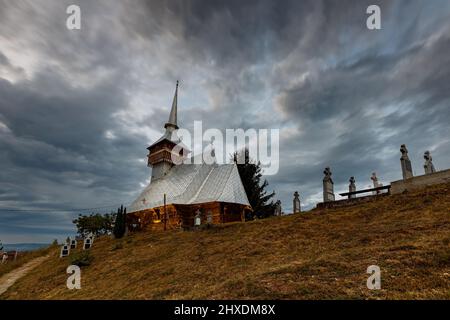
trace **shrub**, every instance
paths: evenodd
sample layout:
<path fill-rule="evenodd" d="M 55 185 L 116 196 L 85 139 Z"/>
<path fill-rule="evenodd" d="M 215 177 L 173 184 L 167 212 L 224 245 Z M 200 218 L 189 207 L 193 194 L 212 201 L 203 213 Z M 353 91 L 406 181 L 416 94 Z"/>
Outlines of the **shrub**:
<path fill-rule="evenodd" d="M 118 210 L 117 214 L 116 214 L 113 232 L 115 238 L 118 239 L 123 237 L 126 231 L 126 208 L 123 208 L 123 204 Z"/>
<path fill-rule="evenodd" d="M 103 214 L 96 213 L 98 214 L 84 215 L 79 215 L 77 219 L 73 220 L 73 222 L 76 226 L 77 230 L 80 235 L 85 236 L 92 232 L 95 235 L 103 235 L 107 234 L 112 231 L 112 226 L 114 219 L 114 214 Z"/>
<path fill-rule="evenodd" d="M 90 255 L 89 251 L 82 251 L 84 252 L 77 253 L 72 256 L 71 259 L 70 263 L 73 265 L 76 265 L 80 267 L 84 266 L 88 266 L 92 263 L 93 259 L 94 258 Z"/>

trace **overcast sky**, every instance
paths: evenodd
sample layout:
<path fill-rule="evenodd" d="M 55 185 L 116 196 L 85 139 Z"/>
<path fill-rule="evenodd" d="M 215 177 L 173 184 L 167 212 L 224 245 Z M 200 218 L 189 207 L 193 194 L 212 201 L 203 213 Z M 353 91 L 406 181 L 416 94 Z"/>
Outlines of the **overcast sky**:
<path fill-rule="evenodd" d="M 407 144 L 415 175 L 423 174 L 423 152 L 430 149 L 437 170 L 450 167 L 450 0 L 341 1 L 128 1 L 0 0 L 0 239 L 4 242 L 48 242 L 55 238 L 62 239 L 75 231 L 71 221 L 78 213 L 68 209 L 106 207 L 98 210 L 103 212 L 132 201 L 149 181 L 150 169 L 146 167 L 147 146 L 160 137 L 170 109 L 176 79 L 180 80 L 178 121 L 181 127 L 192 129 L 194 120 L 203 120 L 203 128 L 280 128 L 280 172 L 268 177 L 269 189 L 276 191 L 285 211 L 292 211 L 292 193 L 299 191 L 303 207 L 310 208 L 322 199 L 322 171 L 327 165 L 332 169 L 336 193 L 348 190 L 348 177 L 355 176 L 358 188 L 369 187 L 371 173 L 375 171 L 383 184 L 401 179 L 399 145 Z M 368 30 L 366 9 L 371 3 L 381 6 L 382 30 Z M 67 30 L 66 9 L 71 3 L 81 6 L 81 30 Z"/>

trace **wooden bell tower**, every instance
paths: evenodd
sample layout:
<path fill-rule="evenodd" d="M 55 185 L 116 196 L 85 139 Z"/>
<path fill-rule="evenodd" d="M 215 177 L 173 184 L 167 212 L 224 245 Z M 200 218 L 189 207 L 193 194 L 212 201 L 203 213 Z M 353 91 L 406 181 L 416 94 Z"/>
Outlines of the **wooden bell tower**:
<path fill-rule="evenodd" d="M 178 127 L 177 122 L 177 99 L 179 82 L 177 82 L 171 110 L 168 121 L 164 127 L 166 130 L 163 136 L 146 149 L 149 150 L 148 159 L 148 166 L 152 168 L 152 180 L 158 179 L 166 175 L 174 165 L 181 164 L 184 159 L 186 158 L 190 151 L 181 141 L 177 134 Z"/>

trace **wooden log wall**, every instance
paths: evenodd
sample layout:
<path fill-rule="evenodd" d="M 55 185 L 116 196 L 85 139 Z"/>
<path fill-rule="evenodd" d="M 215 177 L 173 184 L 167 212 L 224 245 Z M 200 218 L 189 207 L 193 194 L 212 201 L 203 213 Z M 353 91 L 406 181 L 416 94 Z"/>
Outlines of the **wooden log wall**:
<path fill-rule="evenodd" d="M 201 224 L 217 224 L 240 221 L 244 221 L 245 213 L 246 210 L 252 210 L 249 206 L 238 204 L 215 202 L 208 202 L 208 203 L 185 205 L 177 204 L 170 204 L 166 205 L 167 220 L 166 227 L 167 230 L 180 229 L 189 229 L 194 227 L 194 221 L 197 211 L 200 210 Z M 127 214 L 127 221 L 130 231 L 151 230 L 164 230 L 164 206 L 153 208 Z"/>

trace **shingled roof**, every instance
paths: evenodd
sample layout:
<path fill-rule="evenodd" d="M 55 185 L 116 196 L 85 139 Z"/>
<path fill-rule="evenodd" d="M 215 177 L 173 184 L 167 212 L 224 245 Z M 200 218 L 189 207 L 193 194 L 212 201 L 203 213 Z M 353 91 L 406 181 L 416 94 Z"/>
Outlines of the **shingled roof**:
<path fill-rule="evenodd" d="M 151 182 L 131 205 L 128 209 L 129 213 L 162 206 L 163 202 L 164 193 L 166 193 L 166 204 L 193 204 L 211 202 L 223 202 L 250 205 L 238 172 L 237 165 L 233 163 L 220 165 L 216 164 L 182 164 L 174 167 L 169 171 L 167 175 Z"/>

